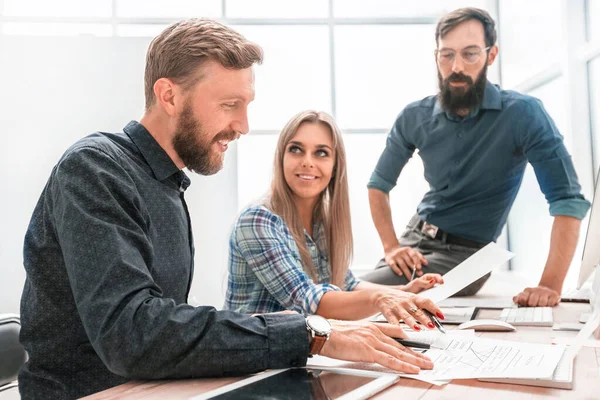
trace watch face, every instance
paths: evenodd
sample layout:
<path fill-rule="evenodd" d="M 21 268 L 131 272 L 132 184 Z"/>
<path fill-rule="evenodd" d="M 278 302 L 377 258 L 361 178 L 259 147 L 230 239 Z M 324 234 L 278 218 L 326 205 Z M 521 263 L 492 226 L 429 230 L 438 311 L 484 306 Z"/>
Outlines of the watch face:
<path fill-rule="evenodd" d="M 328 335 L 331 331 L 331 326 L 329 322 L 324 318 L 320 316 L 316 315 L 312 315 L 307 318 L 307 324 L 315 333 L 320 336 L 324 336 Z"/>

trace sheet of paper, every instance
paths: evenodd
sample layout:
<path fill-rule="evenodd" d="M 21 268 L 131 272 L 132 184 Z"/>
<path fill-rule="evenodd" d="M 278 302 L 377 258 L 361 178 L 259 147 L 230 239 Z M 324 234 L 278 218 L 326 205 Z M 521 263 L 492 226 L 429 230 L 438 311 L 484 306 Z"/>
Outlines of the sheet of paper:
<path fill-rule="evenodd" d="M 475 307 L 440 307 L 441 310 L 445 317 L 443 321 L 444 324 L 460 324 L 469 321 L 473 315 L 475 311 Z M 386 318 L 380 313 L 379 313 L 369 319 L 369 321 L 376 322 L 387 322 Z"/>
<path fill-rule="evenodd" d="M 571 342 L 569 347 L 567 353 L 569 357 L 574 358 L 582 347 L 583 347 L 592 334 L 598 327 L 600 324 L 600 309 L 596 308 L 583 327 L 577 335 Z"/>
<path fill-rule="evenodd" d="M 565 346 L 487 339 L 477 337 L 473 338 L 466 338 L 455 337 L 446 349 L 431 349 L 426 353 L 434 363 L 434 370 L 422 370 L 419 375 L 435 380 L 482 378 L 547 378 L 551 377 L 564 352 Z"/>
<path fill-rule="evenodd" d="M 400 373 L 401 376 L 440 385 L 447 383 L 453 379 L 490 378 L 551 378 L 565 350 L 565 346 L 498 340 L 456 335 L 449 342 L 445 349 L 430 349 L 425 353 L 432 359 L 435 367 L 431 370 L 422 370 L 418 375 L 404 374 Z M 390 373 L 398 373 L 394 371 L 375 364 L 363 363 L 355 363 L 330 359 L 326 357 L 314 357 L 308 360 L 308 366 L 314 366 L 340 369 L 358 369 Z"/>
<path fill-rule="evenodd" d="M 444 275 L 444 284 L 432 288 L 419 293 L 419 296 L 431 299 L 436 303 L 448 298 L 475 281 L 512 258 L 514 254 L 506 250 L 495 243 L 491 242 L 460 264 Z"/>

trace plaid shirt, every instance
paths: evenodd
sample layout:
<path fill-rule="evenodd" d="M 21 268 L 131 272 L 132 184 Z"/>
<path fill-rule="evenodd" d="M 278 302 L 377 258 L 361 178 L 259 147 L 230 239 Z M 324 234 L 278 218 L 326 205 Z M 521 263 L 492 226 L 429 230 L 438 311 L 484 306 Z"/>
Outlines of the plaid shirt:
<path fill-rule="evenodd" d="M 316 224 L 313 230 L 314 240 L 305 232 L 306 243 L 313 263 L 316 269 L 318 282 L 314 282 L 303 269 L 300 253 L 290 231 L 281 217 L 273 213 L 263 206 L 251 206 L 239 216 L 230 238 L 229 269 L 228 286 L 224 308 L 244 313 L 262 313 L 286 310 L 293 310 L 303 314 L 314 314 L 324 293 L 331 291 L 341 291 L 339 287 L 329 283 L 331 274 L 327 253 L 323 224 Z M 345 281 L 345 290 L 352 291 L 360 281 L 348 270 Z"/>

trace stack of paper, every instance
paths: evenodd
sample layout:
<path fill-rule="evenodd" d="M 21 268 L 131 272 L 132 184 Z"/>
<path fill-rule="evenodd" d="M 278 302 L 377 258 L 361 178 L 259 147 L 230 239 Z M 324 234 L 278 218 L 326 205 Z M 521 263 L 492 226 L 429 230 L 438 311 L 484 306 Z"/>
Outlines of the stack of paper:
<path fill-rule="evenodd" d="M 431 370 L 422 370 L 418 375 L 408 374 L 398 374 L 406 377 L 420 380 L 439 385 L 447 383 L 453 379 L 492 378 L 548 378 L 552 376 L 565 350 L 565 346 L 517 342 L 456 335 L 447 335 L 444 349 L 433 347 L 425 353 L 432 359 L 435 367 Z M 309 366 L 323 368 L 346 369 L 363 369 L 391 373 L 397 372 L 374 364 L 354 363 L 330 359 L 326 357 L 313 357 L 309 362 Z"/>

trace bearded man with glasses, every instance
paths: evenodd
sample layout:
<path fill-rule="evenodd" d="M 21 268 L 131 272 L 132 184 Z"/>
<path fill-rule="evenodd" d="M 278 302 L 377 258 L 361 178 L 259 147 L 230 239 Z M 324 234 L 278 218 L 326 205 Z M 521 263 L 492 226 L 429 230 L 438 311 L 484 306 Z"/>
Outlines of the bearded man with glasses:
<path fill-rule="evenodd" d="M 532 306 L 554 306 L 559 302 L 562 285 L 576 247 L 581 222 L 591 205 L 583 196 L 571 158 L 564 145 L 562 136 L 538 99 L 512 91 L 506 91 L 487 81 L 487 68 L 493 64 L 498 54 L 495 23 L 486 11 L 474 8 L 462 8 L 443 16 L 437 26 L 435 36 L 437 48 L 434 53 L 438 73 L 439 93 L 408 105 L 398 117 L 388 136 L 387 143 L 368 184 L 371 213 L 384 248 L 384 256 L 374 271 L 361 278 L 368 281 L 392 285 L 406 284 L 414 270 L 419 277 L 425 272 L 446 273 L 500 235 L 521 183 L 527 163 L 532 165 L 554 221 L 549 255 L 538 286 L 525 289 L 513 298 L 516 304 Z M 417 149 L 424 163 L 425 177 L 430 186 L 403 234 L 398 239 L 392 222 L 389 193 L 395 185 L 401 171 Z M 489 278 L 489 274 L 462 290 L 458 295 L 474 295 Z"/>

